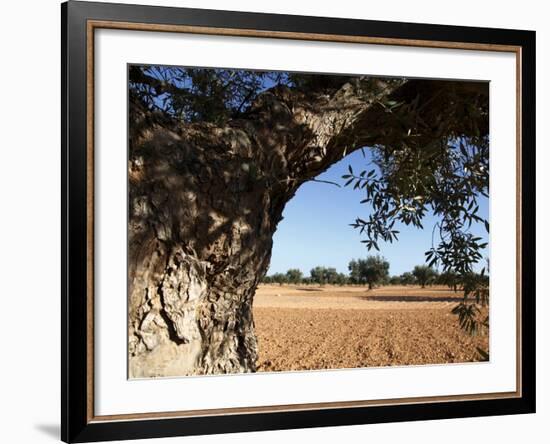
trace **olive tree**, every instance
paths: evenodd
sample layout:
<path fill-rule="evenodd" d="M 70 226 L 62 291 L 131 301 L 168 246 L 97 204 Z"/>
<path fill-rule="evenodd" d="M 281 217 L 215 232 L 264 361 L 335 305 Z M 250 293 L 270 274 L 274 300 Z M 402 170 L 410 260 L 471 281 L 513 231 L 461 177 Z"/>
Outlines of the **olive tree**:
<path fill-rule="evenodd" d="M 298 269 L 289 269 L 286 273 L 286 279 L 288 283 L 294 284 L 298 284 L 302 282 L 303 277 L 303 273 Z"/>
<path fill-rule="evenodd" d="M 397 239 L 396 222 L 420 226 L 429 208 L 439 219 L 440 240 L 428 253 L 427 258 L 459 273 L 469 272 L 483 242 L 468 233 L 468 224 L 479 221 L 477 195 L 488 193 L 488 84 L 484 82 L 309 74 L 133 65 L 129 66 L 129 211 L 128 216 L 129 372 L 131 377 L 159 375 L 225 373 L 255 371 L 258 356 L 252 308 L 255 290 L 269 267 L 273 238 L 286 204 L 303 185 L 355 150 L 370 149 L 375 168 L 356 171 L 350 167 L 346 183 L 364 193 L 364 202 L 372 211 L 372 215 L 355 220 L 355 226 L 366 234 L 366 246 L 377 249 L 379 242 Z M 158 357 L 173 356 L 169 362 Z"/>
<path fill-rule="evenodd" d="M 416 283 L 416 279 L 412 273 L 410 272 L 404 272 L 400 277 L 400 283 L 403 285 L 412 285 Z"/>
<path fill-rule="evenodd" d="M 437 275 L 435 270 L 430 267 L 426 265 L 418 265 L 413 268 L 412 274 L 415 278 L 417 283 L 423 288 L 427 285 L 433 283 Z"/>
<path fill-rule="evenodd" d="M 311 281 L 317 283 L 321 285 L 328 284 L 333 284 L 341 281 L 341 277 L 335 268 L 329 267 L 318 266 L 313 268 L 310 272 Z"/>
<path fill-rule="evenodd" d="M 348 268 L 350 272 L 350 278 L 357 283 L 367 283 L 370 290 L 377 284 L 389 279 L 389 263 L 382 257 L 377 255 L 375 256 L 370 256 L 365 259 L 359 259 L 350 261 Z"/>
<path fill-rule="evenodd" d="M 453 271 L 447 271 L 440 274 L 437 279 L 437 283 L 447 286 L 455 292 L 458 292 L 458 287 L 461 282 L 461 278 L 459 274 Z"/>

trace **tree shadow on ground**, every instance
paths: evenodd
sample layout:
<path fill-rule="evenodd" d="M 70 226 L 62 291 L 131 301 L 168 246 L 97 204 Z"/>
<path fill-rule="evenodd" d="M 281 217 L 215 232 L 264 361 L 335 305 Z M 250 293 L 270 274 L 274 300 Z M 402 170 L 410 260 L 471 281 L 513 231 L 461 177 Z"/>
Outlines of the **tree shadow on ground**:
<path fill-rule="evenodd" d="M 464 299 L 462 295 L 442 297 L 438 296 L 420 296 L 390 295 L 376 296 L 372 296 L 356 296 L 362 300 L 374 301 L 389 302 L 456 302 L 460 301 Z"/>

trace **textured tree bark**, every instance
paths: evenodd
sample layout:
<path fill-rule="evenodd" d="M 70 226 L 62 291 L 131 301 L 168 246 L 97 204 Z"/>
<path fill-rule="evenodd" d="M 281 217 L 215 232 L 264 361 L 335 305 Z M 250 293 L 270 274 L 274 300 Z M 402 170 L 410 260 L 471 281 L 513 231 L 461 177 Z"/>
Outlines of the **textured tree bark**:
<path fill-rule="evenodd" d="M 137 103 L 131 103 L 129 178 L 129 249 L 128 257 L 129 320 L 129 377 L 188 375 L 255 371 L 257 354 L 252 307 L 256 287 L 269 266 L 273 235 L 281 218 L 284 207 L 302 183 L 314 177 L 351 151 L 364 145 L 370 136 L 355 129 L 363 123 L 373 103 L 391 93 L 397 84 L 388 85 L 379 81 L 364 92 L 364 84 L 357 80 L 346 84 L 333 95 L 300 95 L 284 87 L 279 87 L 261 95 L 246 115 L 221 127 L 203 123 L 183 125 L 143 110 Z"/>

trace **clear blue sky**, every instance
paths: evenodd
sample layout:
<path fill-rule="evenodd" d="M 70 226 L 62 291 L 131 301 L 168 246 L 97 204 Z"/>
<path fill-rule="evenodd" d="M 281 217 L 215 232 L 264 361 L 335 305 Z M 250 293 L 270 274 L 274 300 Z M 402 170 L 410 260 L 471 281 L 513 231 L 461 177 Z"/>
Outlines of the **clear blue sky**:
<path fill-rule="evenodd" d="M 268 275 L 278 272 L 285 272 L 290 268 L 299 268 L 307 276 L 312 268 L 318 265 L 334 267 L 340 272 L 348 273 L 347 265 L 352 258 L 363 258 L 371 254 L 382 254 L 390 263 L 390 275 L 397 275 L 410 270 L 416 265 L 424 264 L 424 254 L 431 246 L 432 228 L 438 219 L 430 215 L 424 219 L 423 224 L 425 228 L 421 230 L 403 225 L 395 226 L 400 232 L 399 238 L 394 244 L 379 242 L 380 252 L 373 250 L 369 251 L 360 241 L 366 237 L 360 235 L 359 231 L 350 226 L 358 216 L 364 218 L 370 213 L 370 206 L 358 203 L 365 197 L 361 192 L 350 187 L 340 188 L 333 185 L 315 182 L 309 182 L 302 185 L 294 197 L 287 205 L 283 214 L 284 218 L 280 223 L 274 237 L 272 257 Z M 356 151 L 335 164 L 328 170 L 320 175 L 317 179 L 330 180 L 343 185 L 342 175 L 347 173 L 347 168 L 350 163 L 356 172 L 367 168 L 368 161 L 360 151 Z M 488 218 L 489 206 L 488 199 L 481 197 L 479 215 L 484 218 Z M 471 232 L 487 240 L 488 236 L 483 225 L 472 226 Z M 488 256 L 488 250 L 482 252 L 484 257 Z M 479 268 L 486 265 L 484 260 Z"/>

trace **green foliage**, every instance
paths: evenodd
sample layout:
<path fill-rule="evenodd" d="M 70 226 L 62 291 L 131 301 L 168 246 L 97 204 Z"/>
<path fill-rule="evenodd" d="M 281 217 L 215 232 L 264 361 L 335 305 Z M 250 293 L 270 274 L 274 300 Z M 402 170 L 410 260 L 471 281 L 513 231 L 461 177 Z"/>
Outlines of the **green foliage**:
<path fill-rule="evenodd" d="M 479 347 L 476 347 L 477 351 L 481 359 L 481 360 L 485 361 L 489 361 L 489 355 L 488 351 L 484 350 Z"/>
<path fill-rule="evenodd" d="M 462 281 L 461 276 L 457 273 L 453 271 L 445 271 L 438 276 L 435 283 L 441 285 L 445 285 L 452 289 L 456 292 L 458 288 Z"/>
<path fill-rule="evenodd" d="M 322 285 L 326 284 L 345 285 L 349 282 L 348 276 L 342 273 L 338 273 L 335 268 L 329 267 L 318 266 L 311 270 L 311 277 L 304 277 L 300 269 L 290 269 L 285 273 L 275 273 L 270 276 L 266 276 L 262 279 L 262 283 L 268 284 L 275 283 L 282 285 L 283 284 L 318 284 Z"/>
<path fill-rule="evenodd" d="M 341 278 L 335 268 L 318 266 L 310 271 L 311 281 L 318 284 L 322 285 L 327 284 L 333 284 L 342 279 Z"/>
<path fill-rule="evenodd" d="M 462 276 L 462 284 L 467 298 L 473 300 L 477 305 L 486 306 L 489 302 L 489 276 L 485 274 L 485 269 L 482 269 L 481 273 L 468 273 Z"/>
<path fill-rule="evenodd" d="M 284 284 L 288 282 L 287 275 L 282 273 L 276 273 L 271 276 L 271 281 L 272 283 L 276 283 L 280 285 Z"/>
<path fill-rule="evenodd" d="M 298 269 L 289 269 L 286 273 L 286 278 L 288 283 L 294 284 L 298 284 L 302 282 L 303 277 L 303 273 Z"/>
<path fill-rule="evenodd" d="M 359 259 L 350 261 L 348 268 L 350 272 L 350 282 L 361 284 L 367 283 L 371 290 L 375 284 L 380 283 L 389 278 L 389 263 L 381 256 L 370 256 L 365 259 Z"/>
<path fill-rule="evenodd" d="M 389 284 L 392 285 L 400 285 L 401 283 L 401 277 L 399 276 L 391 276 L 389 280 Z"/>
<path fill-rule="evenodd" d="M 453 313 L 458 316 L 459 322 L 462 328 L 470 334 L 475 335 L 482 334 L 489 329 L 489 316 L 482 316 L 480 308 L 488 305 L 489 301 L 489 278 L 485 273 L 485 269 L 482 269 L 481 273 L 468 273 L 461 277 L 461 281 L 464 291 L 464 299 L 453 309 Z M 483 359 L 483 353 L 480 353 Z"/>
<path fill-rule="evenodd" d="M 290 85 L 303 92 L 307 93 L 313 91 L 324 91 L 328 93 L 333 92 L 340 88 L 345 83 L 350 80 L 350 76 L 326 75 L 322 74 L 310 75 L 312 74 L 294 73 L 288 73 L 288 80 Z"/>
<path fill-rule="evenodd" d="M 330 75 L 290 73 L 286 72 L 212 68 L 191 68 L 172 66 L 148 65 L 130 65 L 129 70 L 129 84 L 130 94 L 152 110 L 158 110 L 169 116 L 188 122 L 211 122 L 217 124 L 223 124 L 233 117 L 248 112 L 253 102 L 260 94 L 273 87 L 281 85 L 293 88 L 307 94 L 313 91 L 317 93 L 321 92 L 330 93 L 341 87 L 351 77 Z"/>
<path fill-rule="evenodd" d="M 397 223 L 423 228 L 422 219 L 430 212 L 440 219 L 433 231 L 434 242 L 438 240 L 426 254 L 427 265 L 443 267 L 443 271 L 452 271 L 463 274 L 473 271 L 473 267 L 482 257 L 480 252 L 487 244 L 469 232 L 472 223 L 481 223 L 489 230 L 488 221 L 479 216 L 479 196 L 488 196 L 489 178 L 488 99 L 488 88 L 480 86 L 476 94 L 465 86 L 434 82 L 430 85 L 426 82 L 416 85 L 416 91 L 403 92 L 400 97 L 378 104 L 384 111 L 384 135 L 372 147 L 374 168 L 356 173 L 349 166 L 349 173 L 343 176 L 346 185 L 362 191 L 366 196 L 361 202 L 370 206 L 372 212 L 366 219 L 358 217 L 352 225 L 366 235 L 364 242 L 369 250 L 373 248 L 379 250 L 379 241 L 394 242 L 398 237 Z"/>
<path fill-rule="evenodd" d="M 423 265 L 418 265 L 413 268 L 412 274 L 415 278 L 417 283 L 423 288 L 427 285 L 430 285 L 434 283 L 437 277 L 437 272 L 429 266 Z"/>
<path fill-rule="evenodd" d="M 481 334 L 489 327 L 489 316 L 481 317 L 481 311 L 478 304 L 474 303 L 470 303 L 463 301 L 453 308 L 452 313 L 458 316 L 459 323 L 462 329 L 474 336 Z"/>
<path fill-rule="evenodd" d="M 259 94 L 275 84 L 289 84 L 288 74 L 283 72 L 200 68 L 190 68 L 171 66 L 145 65 L 132 65 L 129 69 L 129 86 L 131 95 L 138 98 L 140 102 L 148 106 L 152 110 L 158 110 L 169 116 L 188 122 L 210 122 L 218 124 L 224 123 L 234 115 L 246 111 L 252 102 Z"/>
<path fill-rule="evenodd" d="M 346 285 L 349 283 L 349 279 L 348 276 L 343 273 L 338 273 L 336 274 L 334 284 L 337 285 Z"/>
<path fill-rule="evenodd" d="M 416 283 L 416 279 L 412 273 L 410 272 L 404 272 L 400 277 L 400 281 L 401 285 L 412 285 Z"/>
<path fill-rule="evenodd" d="M 473 271 L 473 266 L 483 258 L 481 252 L 488 244 L 469 232 L 472 223 L 483 223 L 488 230 L 489 222 L 478 215 L 479 207 L 478 200 L 480 195 L 488 196 L 488 145 L 476 146 L 466 145 L 461 141 L 430 149 L 412 150 L 408 148 L 396 150 L 389 157 L 383 148 L 374 148 L 374 162 L 378 168 L 356 174 L 350 165 L 348 174 L 342 176 L 346 185 L 365 191 L 365 198 L 360 202 L 370 206 L 372 211 L 366 219 L 359 217 L 351 225 L 367 237 L 362 241 L 370 249 L 380 250 L 379 241 L 392 242 L 398 239 L 399 231 L 396 227 L 397 222 L 423 229 L 422 220 L 429 211 L 441 219 L 433 228 L 433 238 L 438 235 L 440 241 L 426 252 L 426 260 L 430 266 L 441 266 L 445 272 L 451 270 L 461 274 Z"/>
<path fill-rule="evenodd" d="M 365 193 L 361 203 L 369 205 L 372 211 L 367 218 L 358 217 L 351 225 L 367 236 L 363 241 L 369 250 L 380 249 L 379 242 L 393 242 L 399 238 L 398 224 L 410 225 L 422 229 L 425 216 L 431 213 L 440 219 L 432 228 L 432 247 L 425 253 L 427 268 L 415 268 L 414 275 L 422 287 L 434 278 L 429 271 L 433 267 L 441 267 L 443 273 L 437 281 L 456 290 L 460 283 L 464 287 L 464 301 L 452 310 L 458 317 L 460 325 L 471 334 L 479 333 L 484 322 L 477 322 L 480 304 L 488 293 L 488 286 L 480 279 L 473 279 L 475 266 L 482 258 L 482 250 L 488 246 L 483 239 L 470 233 L 472 224 L 481 224 L 489 232 L 489 222 L 479 215 L 479 198 L 489 194 L 489 163 L 488 88 L 480 85 L 476 92 L 464 85 L 457 84 L 450 88 L 444 82 L 423 88 L 421 82 L 403 93 L 378 105 L 384 110 L 383 118 L 377 121 L 385 133 L 372 144 L 373 167 L 356 173 L 350 165 L 349 173 L 342 176 L 346 185 Z M 467 302 L 472 296 L 475 302 Z"/>

